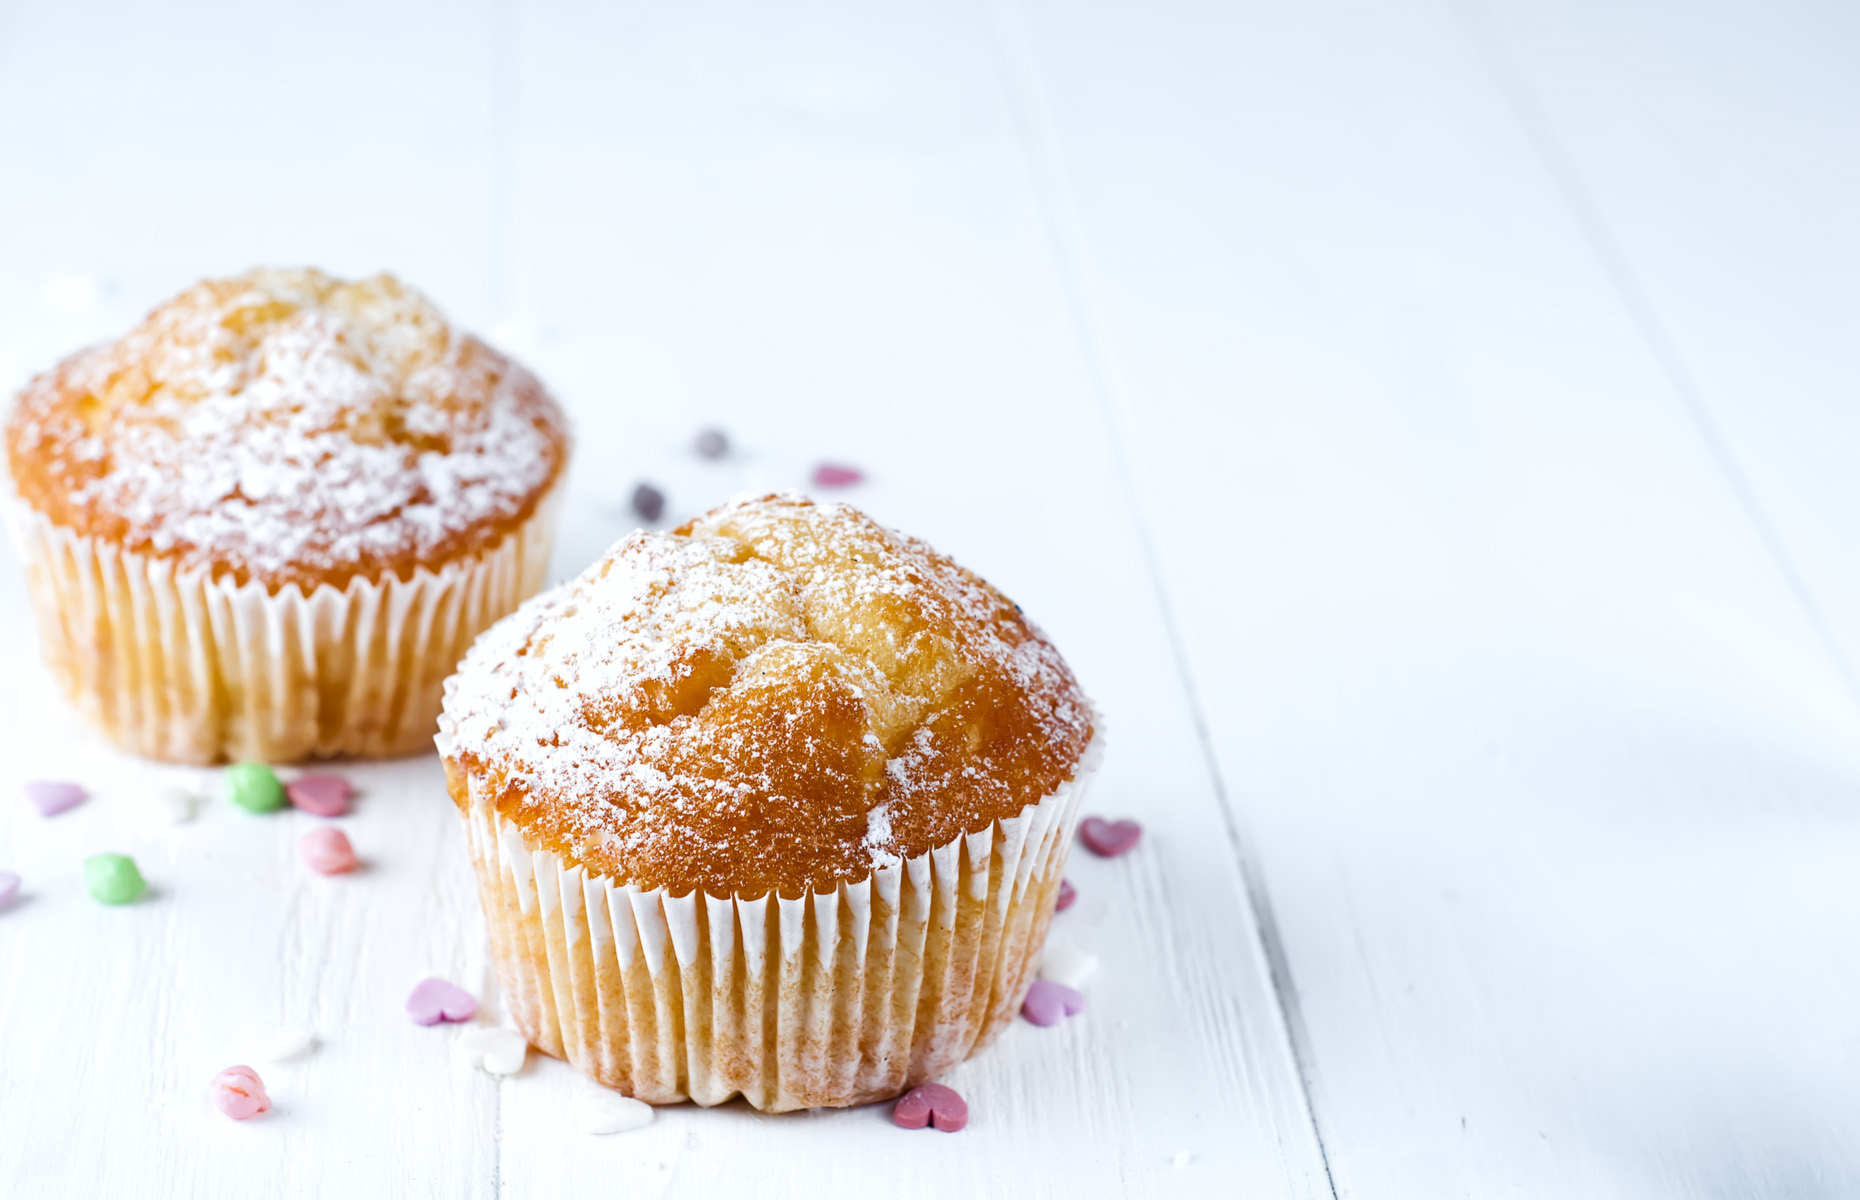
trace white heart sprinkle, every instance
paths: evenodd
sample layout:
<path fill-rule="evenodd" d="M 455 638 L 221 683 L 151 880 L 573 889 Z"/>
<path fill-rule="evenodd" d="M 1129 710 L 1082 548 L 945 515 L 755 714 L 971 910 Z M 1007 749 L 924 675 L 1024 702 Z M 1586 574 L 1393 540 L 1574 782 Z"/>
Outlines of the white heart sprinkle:
<path fill-rule="evenodd" d="M 176 825 L 190 822 L 198 811 L 199 798 L 195 793 L 181 788 L 162 788 L 153 792 L 150 798 L 150 819 L 169 825 Z"/>
<path fill-rule="evenodd" d="M 316 1038 L 310 1031 L 287 1027 L 254 1024 L 241 1025 L 236 1038 L 243 1056 L 251 1060 L 272 1063 L 286 1062 L 307 1055 L 316 1046 Z"/>
<path fill-rule="evenodd" d="M 1081 990 L 1096 972 L 1100 961 L 1096 956 L 1061 942 L 1049 941 L 1042 954 L 1038 973 L 1040 978 Z"/>
<path fill-rule="evenodd" d="M 521 1071 L 526 1061 L 528 1044 L 523 1035 L 514 1030 L 501 1027 L 477 1027 L 464 1030 L 455 1041 L 455 1050 L 468 1064 L 481 1067 L 488 1072 L 500 1075 L 513 1075 Z"/>
<path fill-rule="evenodd" d="M 582 1129 L 589 1134 L 600 1135 L 623 1133 L 644 1127 L 653 1121 L 655 1113 L 652 1105 L 604 1089 L 596 1090 L 589 1089 L 576 1093 L 574 1105 L 578 1121 Z"/>

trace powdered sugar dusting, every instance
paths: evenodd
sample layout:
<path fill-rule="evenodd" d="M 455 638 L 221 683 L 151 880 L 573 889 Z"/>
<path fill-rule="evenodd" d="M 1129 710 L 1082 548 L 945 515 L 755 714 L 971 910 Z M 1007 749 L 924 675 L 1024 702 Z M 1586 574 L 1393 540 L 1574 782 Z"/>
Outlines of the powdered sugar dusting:
<path fill-rule="evenodd" d="M 534 599 L 482 637 L 448 685 L 439 741 L 443 755 L 497 776 L 501 810 L 590 868 L 646 885 L 750 894 L 853 879 L 1017 811 L 1069 779 L 1092 733 L 1089 708 L 1060 655 L 1003 595 L 921 543 L 890 533 L 853 508 L 784 495 L 734 501 L 674 534 L 636 533 L 572 582 Z"/>
<path fill-rule="evenodd" d="M 203 283 L 164 305 L 119 342 L 82 352 L 27 387 L 9 426 L 9 453 L 21 493 L 59 523 L 149 552 L 273 582 L 335 580 L 353 572 L 429 565 L 490 538 L 525 513 L 561 468 L 567 446 L 561 414 L 527 371 L 452 328 L 424 298 L 386 275 L 349 285 L 314 271 L 258 271 L 235 279 Z"/>

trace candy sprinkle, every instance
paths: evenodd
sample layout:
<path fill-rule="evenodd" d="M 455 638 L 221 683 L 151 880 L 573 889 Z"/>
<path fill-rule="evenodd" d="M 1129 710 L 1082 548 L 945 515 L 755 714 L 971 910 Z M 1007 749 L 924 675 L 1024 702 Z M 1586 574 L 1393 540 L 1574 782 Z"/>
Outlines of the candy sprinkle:
<path fill-rule="evenodd" d="M 817 487 L 841 487 L 855 485 L 864 480 L 863 472 L 855 468 L 835 463 L 820 463 L 813 471 L 812 480 Z"/>
<path fill-rule="evenodd" d="M 507 1076 L 516 1074 L 524 1067 L 529 1045 L 523 1035 L 512 1029 L 497 1027 L 470 1028 L 461 1033 L 454 1043 L 455 1050 L 469 1065 L 481 1067 L 491 1074 Z"/>
<path fill-rule="evenodd" d="M 220 1071 L 210 1083 L 210 1093 L 216 1106 L 223 1114 L 235 1120 L 244 1120 L 269 1111 L 270 1102 L 263 1083 L 257 1073 L 249 1066 L 235 1065 Z"/>
<path fill-rule="evenodd" d="M 0 909 L 7 907 L 19 893 L 22 883 L 22 878 L 17 873 L 0 870 Z"/>
<path fill-rule="evenodd" d="M 1033 983 L 1022 1006 L 1022 1016 L 1037 1026 L 1048 1027 L 1059 1024 L 1065 1018 L 1085 1011 L 1086 1005 L 1085 996 L 1075 989 L 1047 979 L 1040 979 Z"/>
<path fill-rule="evenodd" d="M 87 889 L 92 897 L 101 903 L 119 905 L 131 903 L 144 892 L 146 884 L 133 859 L 125 855 L 113 853 L 102 853 L 86 859 L 83 864 L 83 872 Z"/>
<path fill-rule="evenodd" d="M 1099 961 L 1096 956 L 1059 941 L 1048 940 L 1042 952 L 1038 969 L 1038 977 L 1076 989 L 1082 989 L 1097 971 Z"/>
<path fill-rule="evenodd" d="M 632 506 L 636 513 L 648 523 L 656 523 L 663 514 L 665 503 L 664 493 L 648 483 L 641 483 L 636 488 L 632 497 Z"/>
<path fill-rule="evenodd" d="M 591 1086 L 576 1093 L 573 1104 L 579 1124 L 584 1132 L 595 1135 L 612 1135 L 639 1129 L 651 1123 L 656 1115 L 653 1106 L 634 1098 Z"/>
<path fill-rule="evenodd" d="M 300 853 L 305 863 L 313 870 L 324 875 L 334 875 L 353 871 L 359 863 L 351 844 L 342 830 L 331 827 L 314 829 L 299 840 Z"/>
<path fill-rule="evenodd" d="M 337 817 L 348 813 L 354 793 L 353 785 L 344 777 L 331 774 L 307 774 L 298 777 L 285 784 L 285 791 L 290 804 L 299 809 L 321 817 Z"/>
<path fill-rule="evenodd" d="M 76 783 L 61 781 L 32 781 L 25 784 L 23 790 L 26 797 L 42 817 L 50 817 L 65 812 L 86 800 L 86 791 Z"/>
<path fill-rule="evenodd" d="M 477 1012 L 477 1002 L 471 994 L 446 980 L 430 977 L 416 985 L 406 1003 L 406 1009 L 416 1024 L 430 1026 L 443 1022 L 466 1022 Z"/>
<path fill-rule="evenodd" d="M 1063 912 L 1073 905 L 1077 897 L 1076 889 L 1069 881 L 1062 878 L 1059 887 L 1055 908 L 1055 912 Z"/>
<path fill-rule="evenodd" d="M 1096 816 L 1087 818 L 1081 823 L 1079 835 L 1086 847 L 1099 856 L 1112 857 L 1124 854 L 1136 845 L 1142 835 L 1142 827 L 1137 821 L 1125 819 L 1112 822 Z"/>
<path fill-rule="evenodd" d="M 235 804 L 255 814 L 269 813 L 284 807 L 286 803 L 285 789 L 276 775 L 266 764 L 247 762 L 226 767 L 223 778 L 227 797 Z"/>
<path fill-rule="evenodd" d="M 965 1128 L 968 1118 L 967 1104 L 959 1094 L 947 1086 L 935 1083 L 926 1083 L 908 1092 L 897 1101 L 892 1114 L 892 1123 L 906 1129 L 920 1129 L 931 1126 L 942 1132 L 955 1132 Z"/>
<path fill-rule="evenodd" d="M 723 457 L 729 452 L 729 444 L 727 436 L 721 429 L 710 428 L 701 432 L 697 437 L 695 444 L 696 452 L 702 457 L 708 459 L 718 459 Z"/>

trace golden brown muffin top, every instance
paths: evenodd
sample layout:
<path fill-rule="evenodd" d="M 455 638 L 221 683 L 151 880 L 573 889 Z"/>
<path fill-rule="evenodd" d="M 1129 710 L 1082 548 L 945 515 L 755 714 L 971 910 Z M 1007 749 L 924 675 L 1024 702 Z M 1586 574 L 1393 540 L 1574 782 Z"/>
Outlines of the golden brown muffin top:
<path fill-rule="evenodd" d="M 669 534 L 642 531 L 624 539 L 579 577 L 537 597 L 482 635 L 447 686 L 439 742 L 455 801 L 464 807 L 466 770 L 487 776 L 498 811 L 542 845 L 622 883 L 753 899 L 773 889 L 789 897 L 851 881 L 1017 813 L 1070 780 L 1093 735 L 1092 709 L 1058 651 L 1005 595 L 921 542 L 889 531 L 854 508 L 783 494 L 735 500 Z"/>
<path fill-rule="evenodd" d="M 159 307 L 121 340 L 80 352 L 26 385 L 7 423 L 8 462 L 19 497 L 61 527 L 133 551 L 271 586 L 333 584 L 442 564 L 490 545 L 529 516 L 565 463 L 568 443 L 564 416 L 530 373 L 476 339 L 454 330 L 425 298 L 387 274 L 350 284 L 314 270 L 257 270 L 235 278 L 202 282 Z"/>

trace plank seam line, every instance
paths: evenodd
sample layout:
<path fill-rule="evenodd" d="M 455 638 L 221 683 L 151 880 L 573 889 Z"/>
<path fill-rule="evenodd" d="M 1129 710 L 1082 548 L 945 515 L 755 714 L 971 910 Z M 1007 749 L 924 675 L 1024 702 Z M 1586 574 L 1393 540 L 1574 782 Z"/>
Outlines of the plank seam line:
<path fill-rule="evenodd" d="M 1314 1099 L 1313 1061 L 1308 1033 L 1278 926 L 1250 838 L 1243 832 L 1219 766 L 1212 735 L 1165 583 L 1144 474 L 1135 454 L 1136 426 L 1130 398 L 1086 251 L 1083 227 L 1018 0 L 984 0 L 991 16 L 1008 105 L 1020 136 L 1042 217 L 1086 359 L 1095 397 L 1113 442 L 1113 459 L 1138 535 L 1138 540 L 1173 662 L 1253 916 L 1253 931 L 1266 965 L 1282 1030 L 1292 1057 L 1302 1100 L 1330 1195 L 1336 1200 L 1338 1192 Z"/>
<path fill-rule="evenodd" d="M 1601 208 L 1515 63 L 1503 52 L 1498 35 L 1474 0 L 1449 0 L 1458 19 L 1562 199 L 1641 338 L 1654 357 L 1692 425 L 1765 550 L 1781 575 L 1851 699 L 1860 707 L 1860 677 L 1759 500 L 1756 491 L 1731 448 L 1664 320 L 1602 213 Z"/>

